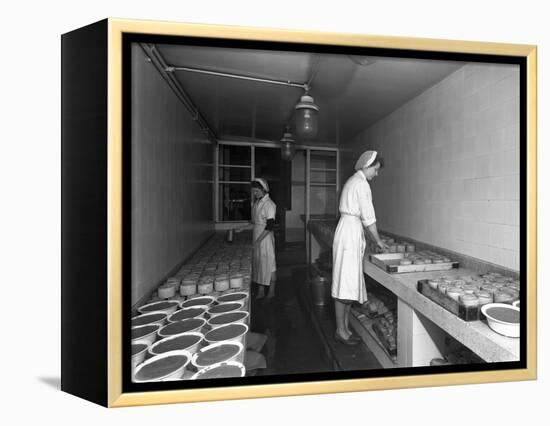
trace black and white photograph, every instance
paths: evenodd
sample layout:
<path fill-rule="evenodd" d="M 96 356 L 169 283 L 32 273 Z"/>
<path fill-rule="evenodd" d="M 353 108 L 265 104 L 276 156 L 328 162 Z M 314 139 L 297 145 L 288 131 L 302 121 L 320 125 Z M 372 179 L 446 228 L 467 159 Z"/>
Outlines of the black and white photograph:
<path fill-rule="evenodd" d="M 525 366 L 525 313 L 521 311 L 526 287 L 526 217 L 525 170 L 526 166 L 525 63 L 511 56 L 436 53 L 201 39 L 134 37 L 126 43 L 124 96 L 126 187 L 130 189 L 123 208 L 130 216 L 125 247 L 129 253 L 124 284 L 129 291 L 124 345 L 132 350 L 123 369 L 133 384 L 170 382 L 171 389 L 204 386 L 361 378 L 440 373 L 503 370 Z"/>
<path fill-rule="evenodd" d="M 381 425 L 464 426 L 464 422 L 503 426 L 534 423 L 546 416 L 550 381 L 548 363 L 550 216 L 550 146 L 548 140 L 550 30 L 542 2 L 395 0 L 391 2 L 286 0 L 268 3 L 248 0 L 188 2 L 128 0 L 83 2 L 8 1 L 3 3 L 2 130 L 2 282 L 6 290 L 3 305 L 3 423 L 112 426 L 191 425 Z"/>

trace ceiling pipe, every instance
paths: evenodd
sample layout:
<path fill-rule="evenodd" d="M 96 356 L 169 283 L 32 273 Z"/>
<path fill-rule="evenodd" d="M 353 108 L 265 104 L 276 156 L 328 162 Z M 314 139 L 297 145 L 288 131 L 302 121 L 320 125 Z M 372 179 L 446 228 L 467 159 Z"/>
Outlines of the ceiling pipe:
<path fill-rule="evenodd" d="M 198 124 L 201 129 L 213 143 L 217 143 L 217 137 L 215 133 L 208 124 L 176 78 L 171 73 L 166 71 L 167 66 L 161 54 L 153 44 L 140 43 L 140 46 L 148 58 L 157 69 L 176 95 L 188 110 L 192 117 Z"/>
<path fill-rule="evenodd" d="M 306 85 L 308 89 L 305 91 L 309 90 L 309 88 L 314 77 L 315 77 L 319 70 L 319 65 L 321 61 L 321 57 L 319 55 L 315 55 L 315 61 L 312 66 L 311 70 L 310 77 L 307 82 Z"/>
<path fill-rule="evenodd" d="M 315 55 L 308 80 L 304 83 L 280 80 L 255 77 L 234 73 L 230 73 L 210 70 L 192 67 L 169 65 L 165 65 L 164 72 L 170 75 L 177 71 L 181 71 L 213 76 L 237 79 L 262 83 L 284 86 L 298 88 L 304 90 L 305 94 L 296 105 L 299 109 L 303 104 L 304 99 L 311 99 L 312 107 L 307 108 L 309 109 L 314 108 L 318 112 L 318 107 L 313 102 L 313 98 L 308 97 L 312 81 L 319 70 L 319 66 L 321 59 L 319 55 Z M 285 124 L 285 128 L 288 129 L 293 115 L 294 115 L 296 108 L 292 110 L 290 117 Z"/>
<path fill-rule="evenodd" d="M 197 68 L 177 66 L 166 66 L 165 71 L 170 73 L 176 71 L 183 71 L 196 73 L 229 78 L 252 81 L 263 83 L 293 87 L 300 88 L 306 91 L 309 89 L 307 83 L 300 83 L 289 81 L 271 79 L 255 77 L 232 73 L 228 73 L 208 70 Z"/>

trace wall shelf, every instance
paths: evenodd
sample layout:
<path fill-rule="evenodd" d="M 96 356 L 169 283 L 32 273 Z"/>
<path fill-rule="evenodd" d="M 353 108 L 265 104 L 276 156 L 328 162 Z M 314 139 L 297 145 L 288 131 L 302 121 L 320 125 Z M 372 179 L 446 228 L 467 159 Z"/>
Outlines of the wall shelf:
<path fill-rule="evenodd" d="M 319 213 L 323 215 L 332 214 L 336 215 L 338 212 L 338 203 L 340 182 L 339 173 L 339 151 L 336 149 L 332 151 L 318 151 L 313 149 L 307 151 L 306 164 L 306 250 L 308 264 L 312 264 L 320 252 L 320 248 L 313 237 L 307 225 L 314 213 Z M 319 202 L 324 200 L 325 206 L 320 208 Z M 328 209 L 328 202 L 330 202 L 332 206 Z"/>

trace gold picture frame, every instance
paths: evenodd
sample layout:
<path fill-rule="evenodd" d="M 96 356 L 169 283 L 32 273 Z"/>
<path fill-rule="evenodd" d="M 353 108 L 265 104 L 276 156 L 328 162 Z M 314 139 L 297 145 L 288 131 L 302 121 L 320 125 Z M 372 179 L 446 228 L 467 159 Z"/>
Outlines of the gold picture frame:
<path fill-rule="evenodd" d="M 88 28 L 93 32 L 84 37 L 90 45 L 98 45 L 98 36 L 105 55 L 106 110 L 105 145 L 102 155 L 105 161 L 105 204 L 98 206 L 98 211 L 104 213 L 104 233 L 106 260 L 96 267 L 104 269 L 106 282 L 94 297 L 103 302 L 100 315 L 105 314 L 106 328 L 95 337 L 103 341 L 101 351 L 105 351 L 95 390 L 83 389 L 73 375 L 78 375 L 80 367 L 72 362 L 78 341 L 74 314 L 69 307 L 63 317 L 63 337 L 68 346 L 63 351 L 62 389 L 109 407 L 252 398 L 437 386 L 524 380 L 534 380 L 537 376 L 537 308 L 536 291 L 537 269 L 537 179 L 537 48 L 531 45 L 445 40 L 287 30 L 118 19 L 110 18 Z M 303 382 L 292 382 L 224 387 L 216 387 L 138 392 L 125 392 L 123 388 L 123 319 L 122 315 L 123 293 L 122 271 L 123 197 L 124 191 L 122 174 L 123 154 L 123 37 L 126 34 L 178 37 L 187 37 L 279 43 L 301 43 L 326 46 L 362 47 L 457 54 L 500 55 L 520 58 L 525 61 L 526 73 L 525 89 L 526 137 L 526 254 L 526 290 L 527 332 L 524 337 L 526 348 L 525 368 L 441 374 L 437 373 L 396 376 Z M 74 283 L 68 265 L 77 261 L 68 254 L 64 258 L 63 299 L 64 306 L 74 303 L 81 296 L 70 291 Z M 78 60 L 77 41 L 80 29 L 64 36 L 67 62 Z M 74 214 L 72 196 L 64 190 L 63 194 L 67 216 Z M 79 238 L 80 234 L 63 226 L 64 242 Z M 69 133 L 65 133 L 64 147 L 68 160 L 71 155 L 69 144 L 74 141 Z M 63 77 L 63 85 L 68 88 L 71 83 L 69 71 Z M 64 126 L 71 126 L 68 113 L 63 115 Z M 65 182 L 69 180 L 77 171 L 66 171 Z M 85 323 L 84 328 L 94 327 L 91 323 Z M 95 353 L 91 357 L 101 357 L 101 353 Z"/>

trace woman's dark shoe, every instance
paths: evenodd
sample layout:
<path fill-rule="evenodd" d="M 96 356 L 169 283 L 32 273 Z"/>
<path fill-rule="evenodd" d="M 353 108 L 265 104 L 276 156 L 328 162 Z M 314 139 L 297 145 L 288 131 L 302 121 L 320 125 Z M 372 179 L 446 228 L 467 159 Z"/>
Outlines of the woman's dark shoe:
<path fill-rule="evenodd" d="M 346 345 L 353 346 L 358 344 L 359 342 L 360 341 L 354 340 L 350 339 L 352 338 L 345 339 L 338 334 L 338 332 L 335 332 L 335 340 Z"/>

